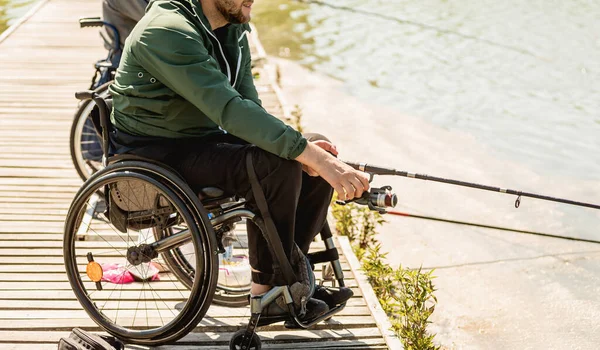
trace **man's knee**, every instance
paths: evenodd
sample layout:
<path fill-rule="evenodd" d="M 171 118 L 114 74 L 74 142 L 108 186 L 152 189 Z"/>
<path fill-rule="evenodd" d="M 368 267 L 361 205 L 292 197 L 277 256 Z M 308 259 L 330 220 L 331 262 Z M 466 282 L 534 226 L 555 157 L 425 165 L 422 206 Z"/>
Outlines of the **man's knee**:
<path fill-rule="evenodd" d="M 309 142 L 316 141 L 320 141 L 320 140 L 324 141 L 331 142 L 327 137 L 321 134 L 317 133 L 304 133 L 303 135 Z"/>

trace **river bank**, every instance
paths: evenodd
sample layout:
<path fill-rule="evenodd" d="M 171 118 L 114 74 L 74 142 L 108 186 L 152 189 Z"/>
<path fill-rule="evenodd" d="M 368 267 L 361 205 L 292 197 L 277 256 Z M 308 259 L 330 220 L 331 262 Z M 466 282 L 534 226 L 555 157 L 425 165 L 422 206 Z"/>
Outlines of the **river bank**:
<path fill-rule="evenodd" d="M 438 307 L 432 317 L 431 331 L 437 334 L 436 341 L 448 349 L 593 349 L 600 339 L 594 319 L 600 313 L 598 291 L 600 256 L 597 245 L 522 235 L 515 233 L 398 217 L 388 215 L 379 236 L 391 264 L 414 268 L 436 268 Z M 469 135 L 435 126 L 396 110 L 365 102 L 347 93 L 342 82 L 310 71 L 293 62 L 276 58 L 269 58 L 280 66 L 282 90 L 289 104 L 300 106 L 303 112 L 303 124 L 307 130 L 325 134 L 337 144 L 342 159 L 392 166 L 398 169 L 535 192 L 551 191 L 558 196 L 594 202 L 600 195 L 598 184 L 592 181 L 572 183 L 565 179 L 537 173 L 520 164 L 496 157 L 493 152 Z M 525 198 L 518 210 L 514 206 L 515 197 L 402 178 L 376 177 L 374 185 L 392 185 L 399 197 L 398 211 L 494 225 L 591 238 L 592 229 L 588 234 L 570 226 L 569 220 L 582 220 L 578 215 L 586 216 L 586 220 L 599 220 L 600 215 L 591 211 Z"/>

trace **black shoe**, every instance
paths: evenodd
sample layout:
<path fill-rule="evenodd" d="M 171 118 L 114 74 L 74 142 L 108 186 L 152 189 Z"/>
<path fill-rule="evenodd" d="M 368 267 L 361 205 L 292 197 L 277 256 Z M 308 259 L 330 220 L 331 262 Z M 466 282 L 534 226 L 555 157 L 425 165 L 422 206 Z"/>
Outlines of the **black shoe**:
<path fill-rule="evenodd" d="M 318 299 L 311 298 L 307 301 L 306 308 L 306 314 L 299 319 L 303 320 L 312 320 L 317 318 L 329 311 L 328 305 L 324 302 Z M 261 317 L 282 317 L 291 316 L 288 311 L 288 310 L 280 307 L 277 302 L 273 302 L 266 306 L 262 311 Z"/>
<path fill-rule="evenodd" d="M 329 311 L 328 305 L 324 302 L 318 299 L 314 298 L 310 298 L 306 305 L 306 311 L 305 315 L 300 318 L 303 322 L 304 320 L 309 321 L 313 320 L 323 315 Z"/>
<path fill-rule="evenodd" d="M 273 302 L 263 309 L 257 326 L 263 326 L 283 321 L 285 322 L 285 327 L 290 328 L 300 328 L 292 318 L 291 314 L 287 310 L 280 307 L 277 302 Z M 325 314 L 329 311 L 329 308 L 325 302 L 311 298 L 306 302 L 306 312 L 303 317 L 299 317 L 300 321 L 307 322 L 307 323 Z"/>
<path fill-rule="evenodd" d="M 329 308 L 327 304 L 320 300 L 313 298 L 308 300 L 306 307 L 306 312 L 304 316 L 298 318 L 302 322 L 309 323 L 318 318 L 329 312 Z M 285 321 L 284 325 L 286 328 L 293 329 L 302 328 L 297 325 L 295 320 L 289 319 Z"/>
<path fill-rule="evenodd" d="M 315 286 L 315 291 L 312 298 L 318 299 L 325 302 L 329 307 L 331 309 L 345 302 L 351 298 L 354 294 L 350 288 L 346 287 L 333 288 L 329 288 L 319 285 Z"/>

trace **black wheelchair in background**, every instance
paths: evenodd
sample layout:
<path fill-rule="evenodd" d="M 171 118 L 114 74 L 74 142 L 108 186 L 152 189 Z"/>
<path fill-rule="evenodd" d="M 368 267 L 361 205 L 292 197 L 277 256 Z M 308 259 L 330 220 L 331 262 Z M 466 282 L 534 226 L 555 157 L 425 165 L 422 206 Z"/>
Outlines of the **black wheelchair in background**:
<path fill-rule="evenodd" d="M 75 169 L 83 181 L 87 180 L 90 176 L 101 168 L 101 162 L 102 154 L 101 143 L 90 117 L 91 112 L 95 105 L 94 100 L 85 100 L 80 102 L 74 117 L 70 132 L 70 150 L 71 156 Z M 97 61 L 94 65 L 94 73 L 88 90 L 93 90 L 104 97 L 108 97 L 108 87 L 113 80 L 121 58 L 120 38 L 120 34 L 116 27 L 98 17 L 86 17 L 79 20 L 80 28 L 98 28 L 105 27 L 113 33 L 114 45 L 109 49 L 106 57 Z"/>
<path fill-rule="evenodd" d="M 266 235 L 265 224 L 261 217 L 248 209 L 243 199 L 228 195 L 218 188 L 205 188 L 196 194 L 176 172 L 161 164 L 134 156 L 110 154 L 109 134 L 111 126 L 108 115 L 110 106 L 102 93 L 86 91 L 75 94 L 79 100 L 93 100 L 97 108 L 91 114 L 97 128 L 101 129 L 102 167 L 88 178 L 76 195 L 66 216 L 64 238 L 64 256 L 67 275 L 75 295 L 89 316 L 107 332 L 127 342 L 144 345 L 156 345 L 173 342 L 186 335 L 200 322 L 214 298 L 220 278 L 219 269 L 225 264 L 236 265 L 236 251 L 248 249 L 246 240 L 236 238 L 233 226 L 243 220 L 252 220 Z M 261 349 L 260 338 L 254 333 L 257 326 L 289 320 L 295 327 L 307 328 L 341 311 L 346 303 L 339 305 L 316 319 L 304 322 L 296 315 L 290 290 L 286 285 L 272 289 L 264 296 L 251 298 L 250 305 L 251 316 L 247 327 L 234 334 L 230 342 L 230 349 Z M 327 263 L 325 279 L 334 280 L 340 286 L 344 286 L 344 277 L 330 229 L 327 224 L 320 234 L 327 250 L 309 255 L 310 264 Z M 274 318 L 260 317 L 264 308 L 282 295 L 289 310 L 289 316 Z M 231 279 L 243 287 L 250 279 L 250 272 L 242 273 Z M 131 274 L 132 283 L 123 283 L 127 274 Z M 247 289 L 243 297 L 248 302 Z M 112 272 L 112 279 L 106 278 Z"/>

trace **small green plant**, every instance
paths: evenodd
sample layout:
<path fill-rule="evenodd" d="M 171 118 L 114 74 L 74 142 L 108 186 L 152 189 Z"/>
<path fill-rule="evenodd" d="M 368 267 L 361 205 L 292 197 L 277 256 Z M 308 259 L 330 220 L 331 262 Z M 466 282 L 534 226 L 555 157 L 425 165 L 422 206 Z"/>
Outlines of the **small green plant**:
<path fill-rule="evenodd" d="M 386 253 L 381 253 L 380 243 L 370 247 L 363 261 L 362 265 L 368 279 L 384 310 L 390 319 L 394 332 L 400 337 L 406 350 L 432 350 L 441 348 L 433 343 L 434 335 L 429 334 L 427 330 L 428 320 L 435 309 L 437 299 L 434 294 L 435 290 L 432 280 L 434 277 L 431 271 L 424 273 L 420 269 L 407 269 L 400 266 L 396 269 L 385 263 Z"/>
<path fill-rule="evenodd" d="M 384 310 L 389 317 L 393 330 L 401 340 L 406 350 L 437 350 L 441 348 L 433 343 L 435 335 L 427 333 L 428 320 L 434 310 L 437 300 L 434 294 L 435 290 L 433 283 L 433 271 L 423 273 L 420 268 L 416 270 L 399 267 L 395 269 L 385 262 L 387 253 L 381 253 L 381 246 L 376 237 L 376 227 L 386 222 L 382 216 L 378 213 L 352 203 L 341 205 L 333 203 L 332 210 L 333 215 L 336 220 L 336 229 L 339 234 L 348 237 L 367 277 Z"/>
<path fill-rule="evenodd" d="M 377 243 L 375 227 L 385 222 L 382 215 L 377 212 L 369 210 L 369 208 L 351 203 L 340 205 L 334 203 L 332 209 L 333 215 L 336 220 L 336 230 L 340 235 L 347 236 L 349 240 L 353 245 L 353 250 L 360 261 L 369 247 Z"/>

